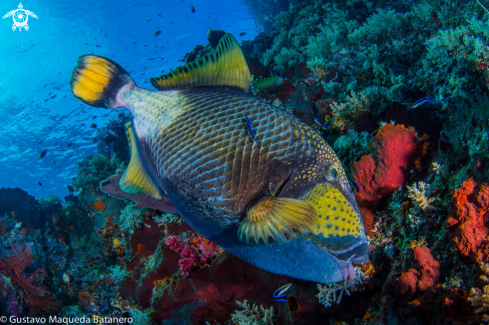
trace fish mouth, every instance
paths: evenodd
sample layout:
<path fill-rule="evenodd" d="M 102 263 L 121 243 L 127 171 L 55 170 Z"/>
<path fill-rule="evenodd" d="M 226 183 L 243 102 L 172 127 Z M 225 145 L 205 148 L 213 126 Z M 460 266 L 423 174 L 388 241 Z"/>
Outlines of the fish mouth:
<path fill-rule="evenodd" d="M 306 238 L 319 245 L 340 260 L 346 261 L 357 264 L 368 262 L 368 246 L 366 234 L 358 207 L 351 193 L 346 193 L 341 188 L 327 181 L 323 181 L 313 184 L 305 189 L 298 199 L 312 205 L 316 211 L 319 221 L 317 227 L 310 233 L 306 235 Z"/>
<path fill-rule="evenodd" d="M 328 250 L 330 254 L 334 255 L 334 256 L 340 260 L 346 261 L 350 262 L 354 264 L 363 264 L 369 260 L 368 255 L 368 244 L 366 240 L 359 242 L 350 248 L 346 250 L 340 251 L 334 251 Z"/>

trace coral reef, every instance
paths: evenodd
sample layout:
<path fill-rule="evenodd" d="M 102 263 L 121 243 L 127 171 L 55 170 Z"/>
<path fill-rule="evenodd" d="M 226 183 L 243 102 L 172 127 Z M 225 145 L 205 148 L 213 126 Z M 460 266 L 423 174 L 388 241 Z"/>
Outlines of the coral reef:
<path fill-rule="evenodd" d="M 129 159 L 124 123 L 130 118 L 120 114 L 96 132 L 98 154 L 86 157 L 81 163 L 65 203 L 55 196 L 38 201 L 20 189 L 0 189 L 0 313 L 13 315 L 110 316 L 131 315 L 138 324 L 208 324 L 223 323 L 254 324 L 475 324 L 488 321 L 487 311 L 489 247 L 488 243 L 489 171 L 489 62 L 487 14 L 476 1 L 421 0 L 396 2 L 356 0 L 247 1 L 258 16 L 258 24 L 268 27 L 254 39 L 244 41 L 242 46 L 256 86 L 255 95 L 287 111 L 311 126 L 331 145 L 359 190 L 355 195 L 369 236 L 370 262 L 356 267 L 358 277 L 354 281 L 325 286 L 267 273 L 225 252 L 208 240 L 195 233 L 176 213 L 175 207 L 167 197 L 159 201 L 115 191 L 125 165 Z M 195 61 L 210 50 L 225 32 L 211 29 L 208 34 L 209 45 L 196 47 L 183 58 L 187 62 Z M 273 292 L 286 283 L 293 283 L 283 302 L 274 301 Z M 484 274 L 479 280 L 478 264 Z"/>
<path fill-rule="evenodd" d="M 97 188 L 100 181 L 104 180 L 115 173 L 116 169 L 124 167 L 115 156 L 109 157 L 103 154 L 97 154 L 97 155 L 85 157 L 82 161 L 78 163 L 79 169 L 76 176 L 72 181 L 72 185 L 75 189 L 79 189 L 90 188 L 91 185 Z"/>
<path fill-rule="evenodd" d="M 40 268 L 27 273 L 27 268 L 31 268 L 32 258 L 31 246 L 20 246 L 20 244 L 13 244 L 10 252 L 4 257 L 0 259 L 0 273 L 9 278 L 9 281 L 16 290 L 20 296 L 16 299 L 12 293 L 9 298 L 9 308 L 11 312 L 14 311 L 20 312 L 20 307 L 18 301 L 19 297 L 25 304 L 22 308 L 29 315 L 41 315 L 45 316 L 54 314 L 60 310 L 63 302 L 54 300 L 51 296 L 51 292 L 40 283 L 47 277 L 46 271 Z"/>
<path fill-rule="evenodd" d="M 354 287 L 362 284 L 365 279 L 366 279 L 365 275 L 360 268 L 355 268 L 355 277 L 354 279 L 338 283 L 334 283 L 325 285 L 317 284 L 319 292 L 317 296 L 320 303 L 327 307 L 331 306 L 333 302 L 334 303 L 340 304 L 343 294 L 350 295 L 350 290 L 355 289 Z M 340 294 L 337 297 L 337 292 Z"/>
<path fill-rule="evenodd" d="M 7 214 L 12 215 L 17 220 L 23 223 L 23 224 L 27 229 L 31 230 L 40 228 L 47 220 L 44 220 L 44 216 L 41 212 L 42 208 L 35 198 L 19 188 L 0 188 L 0 216 Z"/>
<path fill-rule="evenodd" d="M 382 127 L 373 138 L 372 145 L 371 154 L 362 156 L 360 161 L 353 163 L 351 167 L 355 182 L 360 186 L 360 191 L 355 194 L 367 232 L 371 229 L 373 224 L 373 217 L 382 198 L 393 194 L 396 189 L 405 185 L 408 179 L 411 168 L 414 162 L 420 154 L 421 148 L 415 131 L 411 129 L 407 129 L 402 126 L 396 126 L 389 124 Z"/>
<path fill-rule="evenodd" d="M 99 200 L 97 201 L 93 204 L 93 207 L 97 210 L 101 212 L 105 211 L 106 207 L 105 203 L 102 202 L 104 201 Z"/>
<path fill-rule="evenodd" d="M 246 299 L 242 302 L 236 301 L 237 305 L 244 310 L 240 311 L 238 310 L 232 315 L 232 321 L 240 325 L 249 325 L 254 324 L 259 325 L 273 325 L 272 317 L 274 316 L 273 307 L 266 309 L 261 305 L 259 309 L 254 303 L 251 307 L 248 303 Z"/>
<path fill-rule="evenodd" d="M 414 183 L 411 187 L 407 185 L 408 193 L 408 197 L 415 201 L 419 206 L 420 208 L 425 209 L 429 208 L 430 204 L 434 202 L 435 198 L 429 198 L 429 200 L 426 196 L 427 194 L 426 192 L 429 188 L 429 184 L 425 184 L 424 182 L 418 182 L 418 184 Z"/>
<path fill-rule="evenodd" d="M 197 236 L 193 235 L 194 239 L 188 239 L 185 241 L 176 236 L 168 236 L 165 241 L 166 245 L 173 250 L 181 255 L 182 258 L 178 262 L 183 275 L 188 276 L 191 270 L 203 264 L 210 262 L 212 258 L 216 257 L 219 253 L 215 252 L 218 250 L 217 246 L 201 236 Z"/>
<path fill-rule="evenodd" d="M 482 262 L 480 266 L 484 274 L 480 276 L 481 280 L 486 284 L 482 290 L 478 288 L 471 288 L 470 296 L 467 300 L 471 302 L 472 306 L 479 307 L 475 311 L 475 313 L 483 313 L 483 320 L 485 323 L 489 323 L 489 315 L 485 312 L 489 312 L 489 283 L 489 277 L 488 279 L 489 273 L 489 265 Z"/>
<path fill-rule="evenodd" d="M 447 226 L 450 230 L 450 236 L 453 244 L 459 253 L 465 257 L 469 257 L 477 263 L 485 262 L 489 262 L 489 241 L 487 237 L 488 233 L 487 222 L 489 202 L 489 186 L 484 183 L 479 185 L 472 179 L 467 179 L 462 185 L 454 194 L 454 198 L 449 218 L 447 221 Z"/>

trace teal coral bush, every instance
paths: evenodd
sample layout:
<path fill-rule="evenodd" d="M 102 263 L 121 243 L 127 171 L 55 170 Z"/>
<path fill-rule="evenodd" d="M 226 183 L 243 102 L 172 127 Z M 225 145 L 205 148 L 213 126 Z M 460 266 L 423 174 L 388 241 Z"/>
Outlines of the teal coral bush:
<path fill-rule="evenodd" d="M 72 181 L 72 186 L 76 189 L 83 189 L 98 185 L 101 181 L 106 179 L 115 173 L 116 169 L 124 167 L 115 156 L 109 157 L 103 154 L 99 154 L 95 155 L 91 155 L 87 156 L 80 162 L 78 164 L 79 169 L 75 177 Z"/>
<path fill-rule="evenodd" d="M 144 217 L 147 209 L 135 209 L 130 206 L 126 206 L 121 212 L 119 218 L 120 226 L 120 230 L 125 233 L 133 234 L 135 230 L 142 226 L 144 223 Z"/>
<path fill-rule="evenodd" d="M 258 306 L 254 304 L 250 305 L 246 300 L 242 301 L 244 302 L 236 301 L 236 304 L 244 310 L 236 310 L 234 314 L 231 315 L 231 319 L 233 323 L 241 325 L 273 325 L 273 316 L 274 314 L 273 307 L 266 309 L 262 306 L 258 307 Z"/>
<path fill-rule="evenodd" d="M 486 19 L 478 17 L 478 3 L 446 0 L 406 2 L 392 2 L 387 7 L 384 1 L 303 1 L 277 16 L 272 34 L 276 36 L 273 43 L 262 58 L 263 63 L 280 73 L 302 62 L 313 68 L 323 61 L 323 69 L 337 69 L 342 75 L 341 87 L 335 86 L 332 92 L 331 85 L 323 85 L 327 94 L 340 101 L 345 101 L 352 91 L 361 92 L 374 86 L 380 95 L 371 107 L 380 114 L 386 103 L 398 102 L 410 106 L 425 93 L 431 95 L 433 104 L 441 108 L 449 107 L 449 97 L 473 98 L 473 94 L 486 90 L 488 49 L 486 45 L 489 32 Z M 419 98 L 413 98 L 413 94 L 418 94 Z"/>

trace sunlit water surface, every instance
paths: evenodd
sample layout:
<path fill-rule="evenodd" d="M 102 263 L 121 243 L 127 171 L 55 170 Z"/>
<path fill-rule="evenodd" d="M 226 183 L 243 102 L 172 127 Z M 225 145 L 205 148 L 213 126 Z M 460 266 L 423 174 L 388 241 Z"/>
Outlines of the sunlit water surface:
<path fill-rule="evenodd" d="M 166 0 L 162 1 L 50 1 L 22 1 L 23 9 L 31 11 L 39 18 L 28 17 L 29 30 L 12 31 L 13 20 L 11 16 L 0 20 L 0 187 L 20 187 L 37 198 L 53 194 L 63 197 L 68 194 L 66 186 L 77 172 L 77 163 L 87 155 L 96 152 L 96 145 L 92 140 L 97 131 L 91 125 L 103 126 L 116 111 L 100 108 L 93 108 L 82 103 L 71 94 L 69 83 L 72 71 L 76 64 L 78 56 L 89 53 L 105 56 L 113 59 L 129 71 L 139 86 L 152 88 L 149 79 L 182 64 L 179 60 L 197 44 L 207 45 L 207 28 L 224 30 L 233 34 L 241 41 L 240 32 L 246 32 L 245 38 L 254 38 L 256 34 L 255 24 L 245 5 L 237 0 L 211 1 Z M 0 1 L 0 17 L 19 7 L 18 1 Z M 45 149 L 49 150 L 44 158 L 40 160 L 40 154 Z M 195 13 L 191 13 L 191 6 L 195 7 Z M 154 36 L 159 29 L 162 34 Z"/>

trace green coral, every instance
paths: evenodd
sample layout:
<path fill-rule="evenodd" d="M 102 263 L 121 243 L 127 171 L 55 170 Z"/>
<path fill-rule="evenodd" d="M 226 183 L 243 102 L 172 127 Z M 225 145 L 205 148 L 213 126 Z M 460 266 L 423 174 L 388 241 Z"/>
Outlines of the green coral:
<path fill-rule="evenodd" d="M 487 180 L 489 176 L 487 169 L 482 172 L 477 171 L 478 163 L 489 160 L 489 113 L 489 97 L 477 97 L 474 101 L 463 102 L 461 101 L 452 104 L 449 120 L 444 124 L 444 128 L 441 133 L 442 137 L 442 141 L 449 145 L 449 150 L 445 153 L 439 154 L 447 160 L 447 168 L 456 170 L 447 184 L 452 192 L 460 186 L 467 176 L 473 177 L 477 180 Z"/>
<path fill-rule="evenodd" d="M 135 230 L 142 226 L 144 223 L 144 217 L 147 209 L 135 209 L 130 206 L 126 206 L 121 212 L 119 217 L 120 225 L 120 230 L 126 233 L 133 234 Z"/>
<path fill-rule="evenodd" d="M 134 324 L 143 325 L 153 325 L 154 323 L 151 318 L 150 313 L 150 309 L 145 310 L 141 310 L 137 308 L 133 307 L 131 307 L 129 311 L 132 317 L 132 320 Z"/>
<path fill-rule="evenodd" d="M 262 58 L 262 62 L 281 73 L 301 62 L 307 63 L 310 68 L 335 69 L 342 75 L 341 82 L 323 84 L 325 92 L 341 102 L 346 100 L 353 91 L 361 93 L 368 89 L 375 90 L 376 95 L 368 109 L 378 118 L 386 106 L 399 102 L 409 107 L 424 94 L 431 94 L 432 102 L 423 107 L 434 105 L 441 108 L 449 107 L 449 98 L 456 96 L 468 99 L 474 98 L 474 93 L 480 93 L 486 89 L 487 67 L 489 60 L 489 49 L 485 46 L 489 31 L 486 27 L 486 21 L 472 14 L 477 9 L 477 3 L 447 0 L 408 2 L 392 2 L 386 7 L 384 2 L 322 0 L 324 1 L 303 1 L 278 15 L 272 31 L 273 43 Z M 357 7 L 362 6 L 361 13 Z"/>
<path fill-rule="evenodd" d="M 109 157 L 103 154 L 92 155 L 87 156 L 80 162 L 78 164 L 79 169 L 76 176 L 72 181 L 72 186 L 76 189 L 83 189 L 98 185 L 101 181 L 106 179 L 115 173 L 116 169 L 124 167 L 115 156 Z"/>
<path fill-rule="evenodd" d="M 334 141 L 333 147 L 337 155 L 344 166 L 348 167 L 354 162 L 358 160 L 362 155 L 367 154 L 369 145 L 372 137 L 369 133 L 364 131 L 360 133 L 353 130 L 349 129 L 346 134 L 342 135 Z M 349 171 L 349 168 L 346 169 Z"/>
<path fill-rule="evenodd" d="M 145 278 L 147 274 L 156 272 L 156 271 L 161 264 L 165 258 L 162 251 L 163 247 L 164 247 L 163 242 L 160 242 L 157 248 L 154 253 L 147 258 L 141 272 L 141 280 Z"/>
<path fill-rule="evenodd" d="M 236 304 L 244 310 L 236 310 L 234 314 L 231 315 L 232 319 L 232 322 L 241 325 L 273 325 L 273 307 L 266 309 L 262 306 L 258 307 L 258 306 L 254 304 L 250 306 L 246 299 L 242 302 L 236 301 Z"/>
<path fill-rule="evenodd" d="M 119 284 L 127 278 L 131 277 L 133 273 L 126 270 L 125 266 L 117 265 L 115 266 L 110 267 L 110 274 L 109 276 L 114 282 L 117 286 Z"/>
<path fill-rule="evenodd" d="M 171 223 L 176 222 L 179 224 L 181 224 L 183 220 L 180 216 L 168 213 L 169 212 L 165 212 L 161 215 L 157 215 L 153 216 L 153 220 L 157 223 L 159 227 L 170 224 Z"/>

